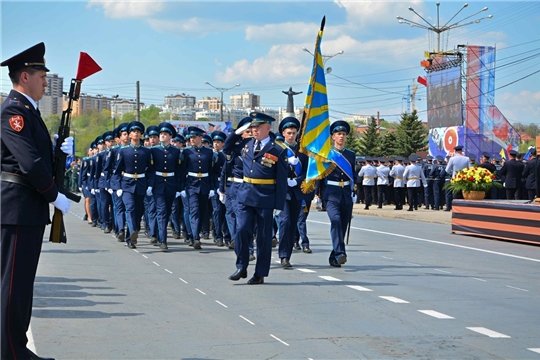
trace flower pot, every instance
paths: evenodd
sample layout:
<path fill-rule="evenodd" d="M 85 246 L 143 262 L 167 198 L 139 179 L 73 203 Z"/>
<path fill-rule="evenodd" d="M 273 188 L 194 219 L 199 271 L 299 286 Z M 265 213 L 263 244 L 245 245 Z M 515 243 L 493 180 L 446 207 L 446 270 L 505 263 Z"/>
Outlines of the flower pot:
<path fill-rule="evenodd" d="M 484 199 L 485 195 L 485 192 L 483 191 L 468 191 L 470 192 L 463 191 L 463 195 L 464 199 L 469 200 L 480 200 Z"/>

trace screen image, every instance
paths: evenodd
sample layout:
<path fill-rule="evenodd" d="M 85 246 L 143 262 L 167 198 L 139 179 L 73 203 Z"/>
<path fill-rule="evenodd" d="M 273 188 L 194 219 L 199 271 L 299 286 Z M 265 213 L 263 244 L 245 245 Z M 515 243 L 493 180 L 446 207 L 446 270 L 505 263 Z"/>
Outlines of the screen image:
<path fill-rule="evenodd" d="M 428 85 L 427 90 L 428 126 L 432 128 L 456 126 L 462 125 L 461 86 L 461 67 L 452 67 L 450 68 L 433 72 L 427 74 L 427 81 Z"/>

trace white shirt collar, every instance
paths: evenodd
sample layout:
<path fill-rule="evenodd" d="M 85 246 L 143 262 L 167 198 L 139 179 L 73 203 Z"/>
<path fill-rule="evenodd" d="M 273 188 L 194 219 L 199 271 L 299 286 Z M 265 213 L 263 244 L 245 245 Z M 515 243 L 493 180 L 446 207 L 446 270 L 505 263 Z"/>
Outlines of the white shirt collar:
<path fill-rule="evenodd" d="M 261 145 L 261 149 L 270 141 L 270 137 L 268 137 L 262 140 L 260 140 Z M 259 140 L 255 140 L 256 143 Z"/>
<path fill-rule="evenodd" d="M 32 98 L 25 94 L 17 90 L 14 90 L 18 92 L 27 98 L 34 107 L 34 108 L 36 111 L 38 107 L 37 104 Z"/>

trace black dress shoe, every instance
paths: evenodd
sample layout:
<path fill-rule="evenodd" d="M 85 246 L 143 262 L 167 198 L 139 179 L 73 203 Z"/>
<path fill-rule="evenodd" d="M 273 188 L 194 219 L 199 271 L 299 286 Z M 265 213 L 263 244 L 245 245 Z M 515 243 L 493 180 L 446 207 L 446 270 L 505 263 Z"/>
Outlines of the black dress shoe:
<path fill-rule="evenodd" d="M 413 208 L 409 208 L 409 209 L 406 210 L 408 211 L 413 211 Z"/>
<path fill-rule="evenodd" d="M 198 240 L 193 243 L 193 248 L 196 249 L 201 249 L 201 242 Z"/>
<path fill-rule="evenodd" d="M 125 240 L 125 231 L 123 230 L 118 233 L 117 238 L 118 242 L 124 242 Z"/>
<path fill-rule="evenodd" d="M 369 210 L 369 208 L 370 207 L 366 206 L 365 205 L 364 210 Z"/>
<path fill-rule="evenodd" d="M 127 245 L 129 249 L 136 249 L 136 247 L 131 241 L 127 243 L 129 244 Z"/>
<path fill-rule="evenodd" d="M 54 360 L 54 358 L 49 358 L 41 357 L 37 355 L 30 350 L 28 350 L 28 360 Z"/>
<path fill-rule="evenodd" d="M 230 250 L 231 249 L 234 249 L 234 240 L 231 240 L 231 241 L 228 246 Z"/>
<path fill-rule="evenodd" d="M 83 218 L 83 221 L 87 221 L 88 220 L 88 216 L 86 213 Z"/>
<path fill-rule="evenodd" d="M 336 259 L 330 259 L 329 262 L 330 266 L 336 267 L 340 268 L 341 266 L 337 261 Z"/>
<path fill-rule="evenodd" d="M 252 278 L 248 280 L 247 284 L 251 285 L 262 284 L 264 283 L 264 277 L 260 277 L 254 276 Z"/>
<path fill-rule="evenodd" d="M 338 256 L 336 260 L 337 260 L 338 264 L 342 265 L 343 263 L 344 265 L 347 261 L 347 256 L 343 254 L 343 255 Z"/>
<path fill-rule="evenodd" d="M 298 242 L 296 242 L 293 247 L 294 250 L 301 250 L 301 248 Z"/>
<path fill-rule="evenodd" d="M 150 242 L 152 244 L 157 244 L 158 240 L 154 237 L 151 237 Z"/>
<path fill-rule="evenodd" d="M 240 280 L 242 278 L 247 278 L 247 270 L 237 269 L 230 277 L 229 275 L 229 280 L 236 281 Z"/>
<path fill-rule="evenodd" d="M 219 247 L 223 247 L 225 245 L 223 241 L 221 240 L 219 241 L 217 241 L 216 245 Z"/>
<path fill-rule="evenodd" d="M 306 253 L 312 253 L 312 250 L 308 247 L 303 247 L 303 252 Z"/>
<path fill-rule="evenodd" d="M 167 244 L 164 242 L 163 242 L 159 244 L 159 248 L 162 250 L 167 250 L 168 248 Z"/>
<path fill-rule="evenodd" d="M 291 268 L 292 266 L 287 258 L 282 258 L 281 261 L 281 266 L 284 268 Z"/>
<path fill-rule="evenodd" d="M 277 246 L 278 242 L 277 238 L 274 236 L 272 239 L 272 247 L 275 248 Z"/>
<path fill-rule="evenodd" d="M 249 260 L 250 262 L 256 260 L 256 258 L 254 254 L 250 254 L 249 256 Z"/>

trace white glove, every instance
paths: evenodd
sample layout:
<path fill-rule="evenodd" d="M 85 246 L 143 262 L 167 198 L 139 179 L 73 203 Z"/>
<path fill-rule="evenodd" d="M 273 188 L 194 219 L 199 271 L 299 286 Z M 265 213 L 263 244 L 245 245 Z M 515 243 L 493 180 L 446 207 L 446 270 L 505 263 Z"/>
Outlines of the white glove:
<path fill-rule="evenodd" d="M 219 193 L 219 201 L 223 204 L 225 204 L 226 200 L 225 198 L 225 194 Z"/>
<path fill-rule="evenodd" d="M 91 194 L 94 195 L 95 195 L 95 189 L 91 189 Z"/>
<path fill-rule="evenodd" d="M 68 212 L 70 207 L 70 203 L 66 196 L 62 193 L 58 193 L 56 200 L 52 203 L 55 207 L 61 211 L 64 216 L 67 212 Z"/>
<path fill-rule="evenodd" d="M 249 128 L 251 124 L 251 122 L 248 123 L 244 124 L 244 125 L 236 130 L 235 129 L 235 134 L 238 135 L 244 134 L 242 133 Z"/>
<path fill-rule="evenodd" d="M 146 191 L 146 195 L 148 196 L 152 196 L 152 187 L 148 187 Z"/>
<path fill-rule="evenodd" d="M 66 154 L 69 155 L 73 153 L 73 144 L 74 142 L 73 137 L 69 136 L 71 137 L 67 137 L 61 145 L 60 149 Z"/>
<path fill-rule="evenodd" d="M 82 191 L 82 187 L 79 187 L 79 191 Z"/>
<path fill-rule="evenodd" d="M 180 193 L 181 196 L 185 198 L 187 195 L 185 190 L 182 190 Z"/>
<path fill-rule="evenodd" d="M 122 196 L 123 190 L 122 189 L 118 189 L 116 192 L 117 196 L 120 197 Z"/>
<path fill-rule="evenodd" d="M 353 203 L 356 203 L 357 197 L 356 195 L 353 195 L 352 198 Z"/>
<path fill-rule="evenodd" d="M 176 192 L 175 197 L 176 198 L 177 198 L 182 195 L 181 194 L 180 192 Z"/>
<path fill-rule="evenodd" d="M 297 183 L 296 179 L 287 179 L 288 186 L 290 187 L 294 187 L 298 184 Z"/>
<path fill-rule="evenodd" d="M 273 215 L 276 216 L 278 216 L 281 212 L 281 210 L 274 209 L 273 211 Z"/>
<path fill-rule="evenodd" d="M 113 189 L 108 188 L 110 189 L 106 190 L 108 191 L 108 193 L 112 195 L 113 193 Z"/>
<path fill-rule="evenodd" d="M 215 196 L 215 191 L 214 190 L 210 190 L 209 194 L 209 198 L 211 198 Z"/>
<path fill-rule="evenodd" d="M 298 157 L 294 156 L 292 156 L 288 158 L 288 162 L 289 164 L 294 166 L 294 165 L 298 164 L 299 160 Z"/>

